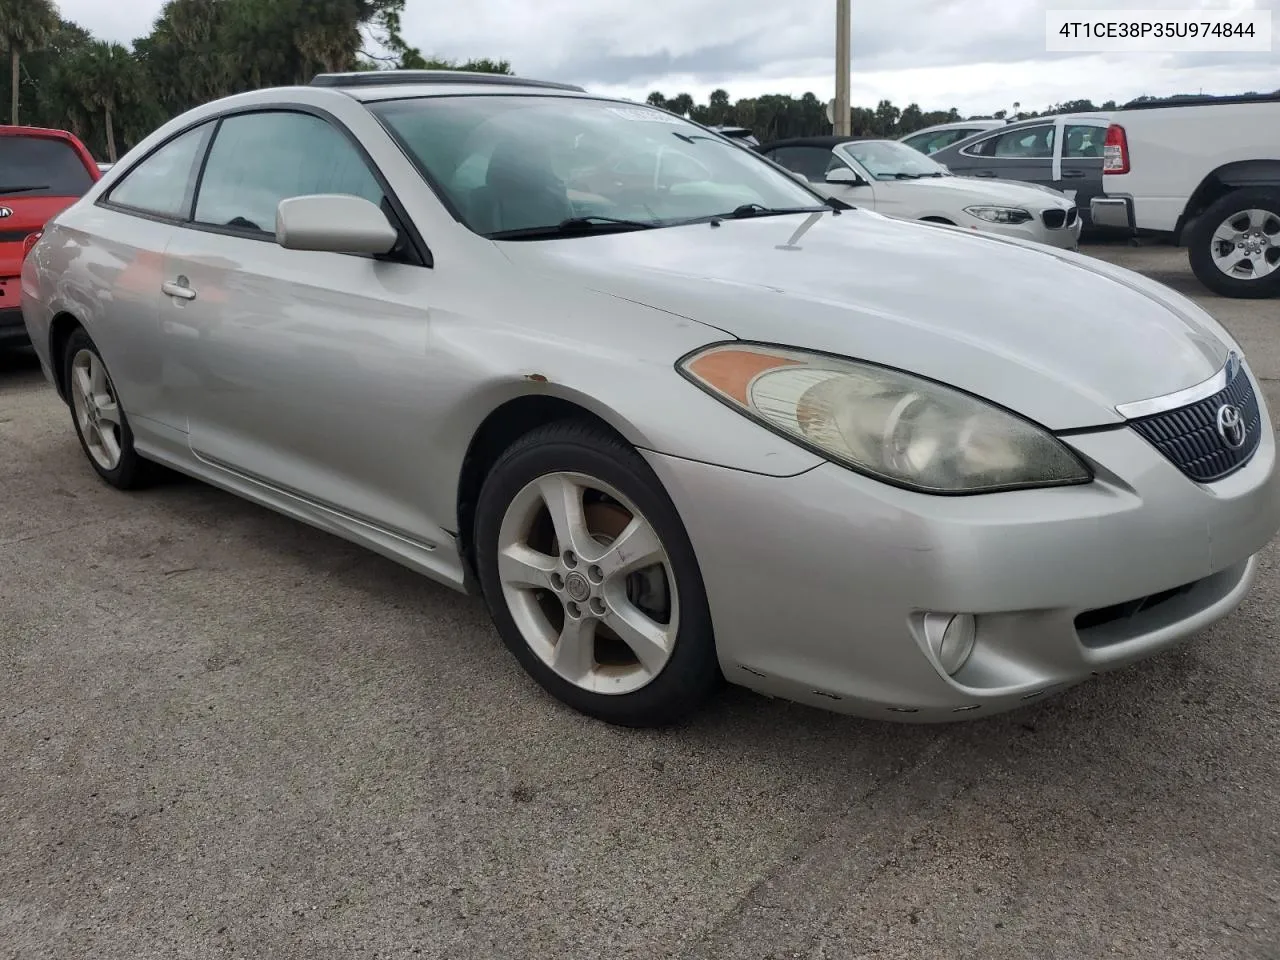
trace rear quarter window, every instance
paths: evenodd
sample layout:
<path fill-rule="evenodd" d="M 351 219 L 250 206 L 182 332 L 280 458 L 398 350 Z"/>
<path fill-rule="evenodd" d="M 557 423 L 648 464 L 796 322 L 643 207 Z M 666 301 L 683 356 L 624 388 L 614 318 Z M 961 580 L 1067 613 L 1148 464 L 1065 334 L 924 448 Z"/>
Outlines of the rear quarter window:
<path fill-rule="evenodd" d="M 0 196 L 21 196 L 28 197 L 51 196 L 80 197 L 91 187 L 94 180 L 75 148 L 65 140 L 46 137 L 0 136 Z"/>

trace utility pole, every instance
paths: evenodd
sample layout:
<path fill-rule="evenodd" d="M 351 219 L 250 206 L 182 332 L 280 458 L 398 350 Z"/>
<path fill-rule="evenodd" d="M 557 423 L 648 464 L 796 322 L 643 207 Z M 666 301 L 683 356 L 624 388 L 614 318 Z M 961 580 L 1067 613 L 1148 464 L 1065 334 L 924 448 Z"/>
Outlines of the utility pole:
<path fill-rule="evenodd" d="M 851 134 L 851 111 L 850 94 L 851 54 L 850 50 L 851 26 L 850 0 L 836 0 L 836 76 L 833 127 L 835 136 L 847 136 Z"/>

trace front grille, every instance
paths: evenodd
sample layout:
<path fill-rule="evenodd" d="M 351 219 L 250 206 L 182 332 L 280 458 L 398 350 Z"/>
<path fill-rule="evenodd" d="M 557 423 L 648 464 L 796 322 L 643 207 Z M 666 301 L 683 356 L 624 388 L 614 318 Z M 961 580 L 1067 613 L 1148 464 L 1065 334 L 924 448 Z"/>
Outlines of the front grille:
<path fill-rule="evenodd" d="M 1042 211 L 1042 220 L 1046 227 L 1052 229 L 1058 229 L 1063 227 L 1066 221 L 1066 211 L 1056 208 Z"/>
<path fill-rule="evenodd" d="M 1244 368 L 1241 364 L 1224 388 L 1208 398 L 1178 409 L 1131 421 L 1131 426 L 1191 479 L 1204 483 L 1222 479 L 1245 465 L 1258 448 L 1262 432 L 1260 408 L 1253 386 Z M 1227 443 L 1219 429 L 1219 410 L 1232 405 L 1240 412 L 1245 431 L 1243 444 L 1234 449 Z"/>
<path fill-rule="evenodd" d="M 22 242 L 34 230 L 28 229 L 20 230 L 0 231 L 0 243 L 13 242 Z"/>
<path fill-rule="evenodd" d="M 1078 631 L 1087 630 L 1132 618 L 1189 592 L 1195 587 L 1195 582 L 1127 602 L 1083 612 L 1075 618 L 1075 626 Z"/>
<path fill-rule="evenodd" d="M 1069 227 L 1074 225 L 1078 218 L 1078 209 L 1074 206 L 1068 210 L 1066 218 L 1066 225 Z"/>

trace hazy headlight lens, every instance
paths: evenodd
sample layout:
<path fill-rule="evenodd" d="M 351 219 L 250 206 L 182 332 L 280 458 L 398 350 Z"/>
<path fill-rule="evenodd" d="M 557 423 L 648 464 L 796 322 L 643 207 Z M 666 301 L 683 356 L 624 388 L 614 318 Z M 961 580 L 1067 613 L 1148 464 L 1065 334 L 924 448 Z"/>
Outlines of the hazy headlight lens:
<path fill-rule="evenodd" d="M 744 412 L 776 428 L 838 462 L 881 479 L 928 493 L 965 493 L 1086 482 L 1092 478 L 1088 470 L 1067 447 L 1041 427 L 962 392 L 911 375 L 871 365 L 777 348 L 728 345 L 701 352 L 680 365 L 691 380 L 727 400 Z"/>
<path fill-rule="evenodd" d="M 985 205 L 965 207 L 965 212 L 979 219 L 989 222 L 1007 224 L 1019 224 L 1028 222 L 1033 219 L 1033 215 L 1025 209 L 1009 207 Z"/>

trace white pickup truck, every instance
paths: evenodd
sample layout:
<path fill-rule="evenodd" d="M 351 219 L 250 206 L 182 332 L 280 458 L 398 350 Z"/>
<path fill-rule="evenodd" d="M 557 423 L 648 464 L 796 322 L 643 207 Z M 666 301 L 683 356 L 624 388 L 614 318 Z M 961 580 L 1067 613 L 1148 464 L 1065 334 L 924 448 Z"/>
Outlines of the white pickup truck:
<path fill-rule="evenodd" d="M 1110 125 L 1105 140 L 1103 170 L 1104 194 L 1091 199 L 1090 210 L 1094 224 L 1132 229 L 1139 233 L 1165 235 L 1188 248 L 1190 265 L 1202 284 L 1225 297 L 1252 298 L 1280 295 L 1280 93 L 1131 106 L 1109 114 Z"/>

